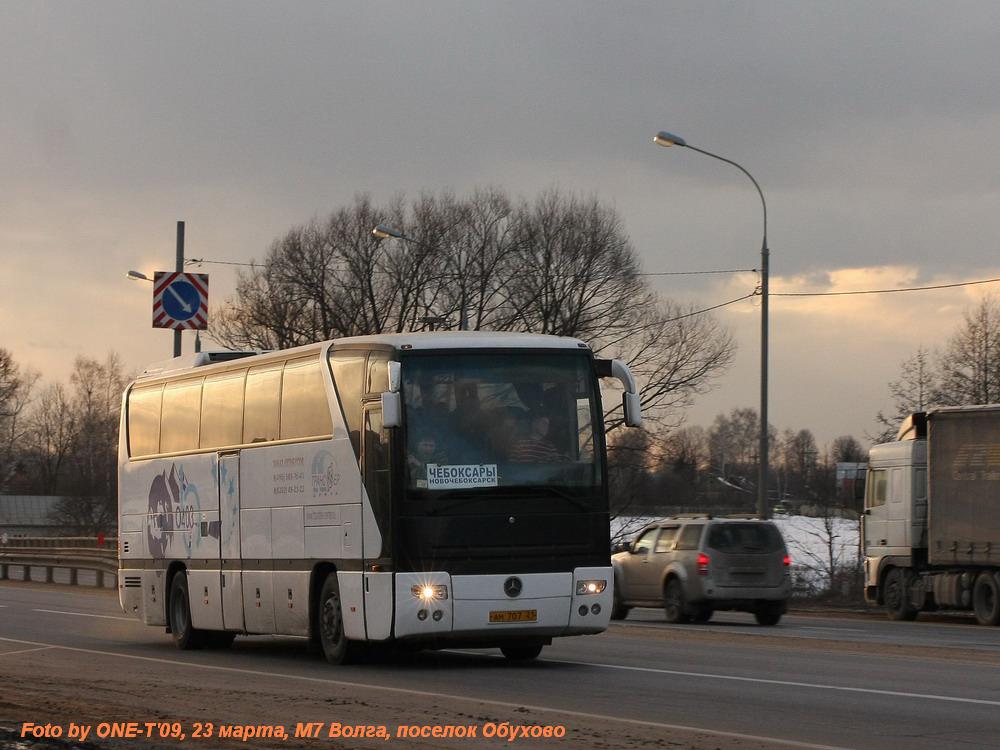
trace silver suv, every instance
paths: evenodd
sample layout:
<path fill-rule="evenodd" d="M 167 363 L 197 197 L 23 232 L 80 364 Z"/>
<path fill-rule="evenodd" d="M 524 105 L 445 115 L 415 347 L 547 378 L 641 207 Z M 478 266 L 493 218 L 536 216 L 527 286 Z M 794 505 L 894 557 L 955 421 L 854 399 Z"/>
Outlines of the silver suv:
<path fill-rule="evenodd" d="M 780 530 L 773 523 L 756 519 L 699 515 L 668 518 L 646 526 L 624 550 L 612 556 L 614 572 L 614 598 L 613 619 L 624 619 L 632 606 L 664 606 L 667 622 L 707 622 L 717 609 L 753 612 L 759 625 L 776 625 L 785 613 L 791 590 L 790 561 Z"/>

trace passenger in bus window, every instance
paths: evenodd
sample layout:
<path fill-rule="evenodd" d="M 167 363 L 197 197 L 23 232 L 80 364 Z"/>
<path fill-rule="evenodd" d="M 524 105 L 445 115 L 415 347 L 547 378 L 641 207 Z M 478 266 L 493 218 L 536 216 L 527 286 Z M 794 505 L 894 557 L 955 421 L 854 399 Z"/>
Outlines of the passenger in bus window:
<path fill-rule="evenodd" d="M 414 450 L 408 453 L 407 461 L 411 481 L 425 481 L 427 477 L 427 464 L 433 464 L 444 465 L 448 464 L 448 458 L 438 449 L 437 440 L 431 435 L 424 435 L 417 440 Z"/>
<path fill-rule="evenodd" d="M 536 413 L 522 423 L 519 433 L 510 450 L 510 461 L 516 463 L 552 463 L 566 460 L 566 457 L 559 452 L 549 436 L 550 419 L 547 415 Z"/>
<path fill-rule="evenodd" d="M 492 422 L 489 430 L 488 449 L 488 455 L 495 457 L 494 460 L 512 460 L 511 455 L 514 444 L 516 442 L 520 425 L 525 418 L 523 410 L 515 407 L 506 407 L 498 410 L 495 418 Z"/>

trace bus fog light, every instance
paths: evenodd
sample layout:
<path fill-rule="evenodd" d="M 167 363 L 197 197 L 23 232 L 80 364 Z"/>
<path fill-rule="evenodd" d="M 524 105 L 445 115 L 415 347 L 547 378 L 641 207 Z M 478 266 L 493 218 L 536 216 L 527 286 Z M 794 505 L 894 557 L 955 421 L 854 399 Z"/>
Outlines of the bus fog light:
<path fill-rule="evenodd" d="M 595 615 L 599 614 L 601 612 L 601 608 L 600 604 L 594 603 L 591 608 L 591 612 Z"/>
<path fill-rule="evenodd" d="M 605 589 L 608 581 L 601 579 L 597 580 L 582 580 L 577 582 L 576 591 L 576 595 L 584 595 L 601 594 Z"/>
<path fill-rule="evenodd" d="M 427 619 L 428 613 L 426 609 L 422 609 L 418 611 L 417 616 L 418 620 L 423 621 Z"/>
<path fill-rule="evenodd" d="M 434 621 L 439 621 L 442 619 L 443 615 L 443 611 L 439 610 L 435 610 L 432 616 Z"/>
<path fill-rule="evenodd" d="M 586 616 L 588 612 L 588 609 L 586 605 L 581 605 L 578 610 L 580 615 L 582 616 Z"/>

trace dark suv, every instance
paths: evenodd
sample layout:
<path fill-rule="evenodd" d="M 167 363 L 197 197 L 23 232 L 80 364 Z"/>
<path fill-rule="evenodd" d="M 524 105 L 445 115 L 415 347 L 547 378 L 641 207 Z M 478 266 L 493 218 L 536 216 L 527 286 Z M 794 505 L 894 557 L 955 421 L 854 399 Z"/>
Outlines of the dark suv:
<path fill-rule="evenodd" d="M 785 613 L 791 590 L 790 561 L 780 530 L 773 523 L 756 519 L 702 516 L 676 517 L 658 521 L 645 527 L 625 550 L 611 556 L 614 569 L 614 607 L 611 619 L 623 619 L 632 606 L 664 606 L 667 622 L 707 622 L 716 610 L 752 611 L 760 625 L 776 625 Z"/>

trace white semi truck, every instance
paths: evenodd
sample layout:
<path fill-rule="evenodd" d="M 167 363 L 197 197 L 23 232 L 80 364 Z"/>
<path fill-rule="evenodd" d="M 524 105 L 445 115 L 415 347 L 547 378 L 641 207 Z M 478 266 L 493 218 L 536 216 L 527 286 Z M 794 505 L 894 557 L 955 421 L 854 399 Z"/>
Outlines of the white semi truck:
<path fill-rule="evenodd" d="M 914 414 L 902 424 L 896 441 L 874 446 L 870 452 L 862 538 L 864 553 L 865 593 L 867 601 L 884 605 L 891 620 L 913 620 L 919 612 L 941 609 L 972 610 L 981 625 L 1000 625 L 1000 405 L 943 408 Z"/>

